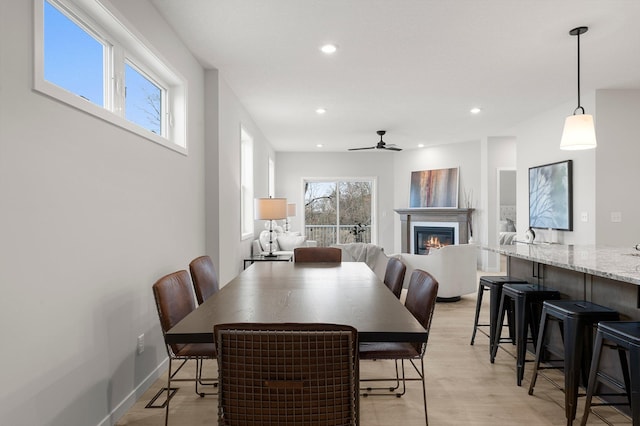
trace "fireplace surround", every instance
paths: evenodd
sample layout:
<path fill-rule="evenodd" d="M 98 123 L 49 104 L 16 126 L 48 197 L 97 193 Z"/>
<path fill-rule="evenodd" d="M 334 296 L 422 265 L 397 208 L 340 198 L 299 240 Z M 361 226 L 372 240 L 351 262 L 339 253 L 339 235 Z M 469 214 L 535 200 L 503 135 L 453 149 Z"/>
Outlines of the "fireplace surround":
<path fill-rule="evenodd" d="M 456 223 L 458 228 L 457 239 L 459 244 L 467 244 L 469 236 L 469 225 L 474 209 L 440 208 L 407 208 L 394 210 L 400 215 L 401 225 L 401 252 L 406 253 L 412 253 L 413 249 L 411 245 L 414 237 L 413 233 L 412 225 L 421 222 L 439 222 L 450 223 Z"/>

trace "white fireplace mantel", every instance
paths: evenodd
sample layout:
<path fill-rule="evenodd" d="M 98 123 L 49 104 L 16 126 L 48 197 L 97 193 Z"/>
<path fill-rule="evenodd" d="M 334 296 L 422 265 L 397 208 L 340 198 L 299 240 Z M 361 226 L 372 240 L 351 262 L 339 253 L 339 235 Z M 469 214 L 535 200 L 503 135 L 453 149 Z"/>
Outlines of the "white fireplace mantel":
<path fill-rule="evenodd" d="M 403 209 L 394 209 L 400 215 L 401 225 L 401 251 L 404 253 L 409 253 L 411 249 L 410 245 L 412 236 L 412 222 L 453 222 L 458 223 L 458 229 L 459 231 L 458 240 L 460 244 L 467 244 L 470 234 L 471 224 L 471 219 L 474 209 L 470 208 L 407 208 Z"/>

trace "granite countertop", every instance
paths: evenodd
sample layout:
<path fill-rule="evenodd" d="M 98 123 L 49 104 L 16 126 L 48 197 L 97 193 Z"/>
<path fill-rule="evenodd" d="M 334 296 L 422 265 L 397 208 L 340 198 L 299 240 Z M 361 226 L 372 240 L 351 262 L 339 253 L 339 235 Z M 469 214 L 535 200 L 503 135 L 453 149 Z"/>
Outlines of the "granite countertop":
<path fill-rule="evenodd" d="M 631 247 L 613 247 L 589 245 L 532 244 L 517 243 L 513 245 L 493 246 L 482 246 L 483 249 L 506 255 L 576 271 L 582 272 L 592 275 L 640 285 L 640 252 Z"/>

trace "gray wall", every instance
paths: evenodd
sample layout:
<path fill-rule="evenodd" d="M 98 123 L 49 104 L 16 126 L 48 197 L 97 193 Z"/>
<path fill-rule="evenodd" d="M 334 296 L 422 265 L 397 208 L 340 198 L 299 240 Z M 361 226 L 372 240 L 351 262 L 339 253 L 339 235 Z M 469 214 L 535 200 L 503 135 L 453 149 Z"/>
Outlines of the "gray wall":
<path fill-rule="evenodd" d="M 109 424 L 133 403 L 145 386 L 161 373 L 166 355 L 150 285 L 163 275 L 187 267 L 189 261 L 204 252 L 204 189 L 203 70 L 148 1 L 115 0 L 114 4 L 152 46 L 186 78 L 188 86 L 188 156 L 184 156 L 99 119 L 32 91 L 33 41 L 33 1 L 3 0 L 0 13 L 0 277 L 3 293 L 0 299 L 0 334 L 4 342 L 0 357 L 3 368 L 0 395 L 0 424 L 16 426 L 51 425 L 60 426 Z M 144 354 L 136 355 L 136 337 L 144 332 L 146 344 Z"/>
<path fill-rule="evenodd" d="M 636 118 L 640 115 L 640 91 L 601 90 L 596 92 L 597 109 L 596 124 L 598 143 L 596 150 L 596 219 L 597 223 L 596 238 L 598 244 L 630 247 L 640 242 L 640 198 L 638 188 L 640 181 L 640 140 Z M 611 212 L 621 212 L 622 222 L 611 222 Z"/>

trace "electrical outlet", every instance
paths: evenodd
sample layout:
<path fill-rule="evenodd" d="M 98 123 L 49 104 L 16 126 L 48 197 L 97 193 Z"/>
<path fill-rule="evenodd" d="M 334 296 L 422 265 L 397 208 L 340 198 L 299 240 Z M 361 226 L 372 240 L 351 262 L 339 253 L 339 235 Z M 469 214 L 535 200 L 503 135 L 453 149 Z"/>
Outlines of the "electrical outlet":
<path fill-rule="evenodd" d="M 611 212 L 611 222 L 618 223 L 622 222 L 621 212 Z"/>
<path fill-rule="evenodd" d="M 142 354 L 144 351 L 144 334 L 142 334 L 138 336 L 137 341 L 137 352 L 138 354 Z"/>

